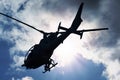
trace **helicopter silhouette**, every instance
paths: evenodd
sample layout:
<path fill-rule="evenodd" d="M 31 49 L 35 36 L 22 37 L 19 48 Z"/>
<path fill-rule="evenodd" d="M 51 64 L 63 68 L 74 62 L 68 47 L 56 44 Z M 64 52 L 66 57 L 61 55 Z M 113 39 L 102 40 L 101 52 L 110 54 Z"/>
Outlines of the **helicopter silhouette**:
<path fill-rule="evenodd" d="M 51 56 L 52 56 L 55 49 L 62 43 L 63 43 L 64 40 L 72 33 L 79 35 L 80 35 L 80 39 L 82 39 L 84 31 L 85 32 L 93 31 L 108 30 L 108 28 L 104 28 L 92 29 L 81 30 L 77 30 L 81 23 L 82 22 L 81 15 L 84 3 L 81 3 L 81 4 L 73 21 L 73 23 L 72 23 L 70 28 L 66 28 L 61 26 L 61 21 L 58 26 L 58 30 L 55 32 L 50 32 L 48 33 L 41 30 L 37 29 L 34 27 L 28 24 L 14 18 L 5 14 L 1 13 L 0 14 L 7 17 L 19 22 L 38 31 L 43 34 L 43 38 L 40 42 L 39 44 L 36 44 L 29 49 L 25 56 L 24 63 L 22 66 L 26 67 L 28 69 L 35 69 L 39 67 L 44 65 L 44 70 L 43 74 L 44 73 L 51 70 L 51 68 L 55 67 L 58 63 L 54 63 L 56 62 L 52 59 L 51 60 Z M 64 30 L 64 32 L 60 32 L 60 30 Z"/>

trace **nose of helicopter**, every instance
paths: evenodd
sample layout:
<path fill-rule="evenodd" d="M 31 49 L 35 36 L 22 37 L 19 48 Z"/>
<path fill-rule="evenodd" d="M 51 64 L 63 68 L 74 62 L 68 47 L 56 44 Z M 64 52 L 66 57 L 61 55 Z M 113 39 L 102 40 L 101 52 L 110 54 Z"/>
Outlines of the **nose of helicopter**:
<path fill-rule="evenodd" d="M 26 60 L 23 62 L 25 63 L 20 66 L 25 67 L 27 68 L 25 69 L 33 69 L 37 68 L 42 65 L 44 64 L 38 61 L 30 60 Z"/>
<path fill-rule="evenodd" d="M 23 67 L 26 65 L 24 64 L 20 65 Z"/>
<path fill-rule="evenodd" d="M 24 62 L 25 63 L 20 66 L 25 67 L 27 68 L 25 69 L 29 69 L 32 68 L 28 62 L 28 61 L 25 60 Z"/>
<path fill-rule="evenodd" d="M 35 69 L 34 68 L 33 66 L 29 66 L 24 63 L 24 64 L 21 65 L 22 67 L 26 67 L 26 69 L 33 69 L 31 68 Z"/>

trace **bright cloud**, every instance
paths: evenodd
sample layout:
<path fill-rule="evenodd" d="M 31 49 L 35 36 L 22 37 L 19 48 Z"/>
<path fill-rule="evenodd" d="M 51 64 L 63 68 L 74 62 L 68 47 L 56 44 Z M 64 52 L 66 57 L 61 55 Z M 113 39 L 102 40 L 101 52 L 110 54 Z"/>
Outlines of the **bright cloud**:
<path fill-rule="evenodd" d="M 116 41 L 116 45 L 112 46 L 103 46 L 108 43 L 106 42 L 111 42 L 112 45 L 112 37 L 115 37 L 116 35 L 109 32 L 103 32 L 97 32 L 85 33 L 82 40 L 79 39 L 79 36 L 72 35 L 65 41 L 63 43 L 59 48 L 55 50 L 53 57 L 59 57 L 55 60 L 59 61 L 61 66 L 66 66 L 63 64 L 70 64 L 71 60 L 74 60 L 74 57 L 72 56 L 76 56 L 78 54 L 82 55 L 85 58 L 94 62 L 98 64 L 100 63 L 104 64 L 105 68 L 106 68 L 102 75 L 106 76 L 109 80 L 119 80 L 120 78 L 120 67 L 119 69 L 120 63 L 120 54 L 119 56 L 120 48 L 120 41 L 118 37 L 117 37 Z M 42 0 L 30 1 L 26 4 L 24 10 L 22 10 L 19 12 L 16 11 L 20 8 L 20 7 L 25 1 L 26 0 L 15 1 L 17 0 L 12 1 L 14 0 L 7 1 L 9 0 L 2 0 L 0 3 L 0 4 L 5 5 L 2 7 L 7 8 L 8 8 L 8 5 L 12 7 L 9 8 L 14 12 L 15 17 L 34 26 L 39 29 L 50 32 L 51 31 L 56 31 L 57 29 L 58 24 L 61 20 L 63 22 L 62 25 L 67 27 L 70 26 L 74 16 L 72 12 L 68 12 L 71 10 L 65 10 L 63 11 L 67 11 L 63 14 L 61 11 L 62 15 L 57 13 L 54 14 L 48 10 L 44 8 L 43 9 L 43 4 L 44 4 Z M 12 66 L 13 68 L 21 66 L 21 63 L 22 65 L 24 59 L 20 52 L 22 51 L 25 55 L 25 53 L 29 48 L 35 44 L 39 43 L 40 39 L 42 39 L 42 35 L 39 33 L 21 24 L 18 24 L 17 22 L 13 22 L 21 26 L 23 30 L 13 27 L 11 31 L 3 31 L 3 29 L 1 25 L 0 26 L 0 36 L 3 35 L 1 38 L 11 42 L 15 44 L 10 50 L 10 54 L 14 62 L 13 62 Z M 103 22 L 96 19 L 100 19 L 100 17 L 95 17 L 92 21 L 86 20 L 83 21 L 81 25 L 81 28 L 85 29 L 86 28 L 96 28 L 102 26 L 102 23 L 104 23 L 104 19 L 103 18 Z M 101 1 L 101 5 L 105 6 L 103 7 L 99 8 L 103 17 L 106 11 L 110 6 L 110 2 L 107 3 L 107 1 Z M 21 79 L 23 80 L 33 80 L 33 78 L 28 76 L 23 78 Z M 63 61 L 62 60 L 67 58 L 69 56 L 65 54 L 69 54 L 70 62 L 69 60 Z M 90 15 L 94 16 L 93 14 L 89 14 L 89 16 L 85 15 L 84 14 L 84 18 L 91 16 Z M 116 28 L 111 28 L 114 30 L 114 34 L 115 32 Z M 107 40 L 108 37 L 111 40 Z M 107 25 L 110 23 L 106 23 Z M 56 0 L 55 4 L 57 2 Z M 4 9 L 0 9 L 1 10 L 3 10 Z M 2 21 L 4 21 L 3 18 Z M 55 0 L 51 0 L 53 1 Z"/>
<path fill-rule="evenodd" d="M 13 77 L 12 76 L 12 80 L 34 80 L 32 77 L 26 76 L 20 79 L 16 78 L 18 79 L 16 79 Z"/>
<path fill-rule="evenodd" d="M 31 77 L 27 76 L 25 77 L 24 77 L 20 80 L 35 80 Z"/>

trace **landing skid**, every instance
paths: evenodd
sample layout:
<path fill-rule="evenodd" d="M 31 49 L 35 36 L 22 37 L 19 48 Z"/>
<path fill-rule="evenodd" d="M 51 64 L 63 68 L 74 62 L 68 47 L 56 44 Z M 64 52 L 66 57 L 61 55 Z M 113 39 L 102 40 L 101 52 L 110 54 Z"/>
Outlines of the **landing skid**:
<path fill-rule="evenodd" d="M 53 64 L 48 70 L 41 72 L 43 73 L 47 73 L 45 72 L 49 71 L 59 63 L 57 63 Z"/>

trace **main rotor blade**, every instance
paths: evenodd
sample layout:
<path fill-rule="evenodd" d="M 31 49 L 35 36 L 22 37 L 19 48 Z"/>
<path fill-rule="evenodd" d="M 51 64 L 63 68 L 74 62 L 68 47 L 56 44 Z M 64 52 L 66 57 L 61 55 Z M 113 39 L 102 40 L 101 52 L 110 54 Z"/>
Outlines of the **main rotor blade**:
<path fill-rule="evenodd" d="M 0 12 L 0 14 L 9 18 L 21 23 L 31 28 L 36 30 L 41 33 L 45 33 L 45 32 L 34 27 L 30 25 L 19 20 L 12 17 Z"/>

